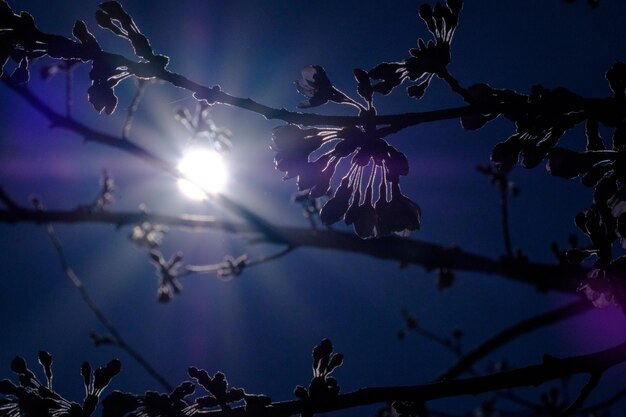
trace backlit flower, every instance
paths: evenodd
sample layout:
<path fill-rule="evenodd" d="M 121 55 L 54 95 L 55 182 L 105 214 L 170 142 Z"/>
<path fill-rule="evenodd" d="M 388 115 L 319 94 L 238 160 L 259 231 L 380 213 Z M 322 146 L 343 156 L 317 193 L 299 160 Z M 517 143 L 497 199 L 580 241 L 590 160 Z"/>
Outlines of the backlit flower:
<path fill-rule="evenodd" d="M 309 99 L 299 103 L 297 107 L 304 108 L 315 107 L 324 104 L 329 101 L 331 101 L 339 103 L 349 101 L 345 94 L 335 88 L 330 81 L 324 69 L 318 65 L 312 65 L 302 68 L 302 78 L 296 82 L 296 87 L 299 92 Z"/>
<path fill-rule="evenodd" d="M 115 359 L 109 362 L 106 366 L 98 368 L 93 371 L 89 363 L 85 362 L 81 368 L 85 390 L 85 397 L 81 404 L 65 399 L 52 388 L 52 356 L 44 351 L 40 351 L 38 355 L 39 362 L 43 369 L 46 378 L 45 382 L 39 380 L 33 371 L 29 369 L 25 360 L 21 357 L 15 357 L 11 363 L 11 370 L 19 376 L 19 386 L 7 379 L 0 381 L 0 416 L 13 417 L 21 416 L 28 417 L 90 417 L 96 409 L 101 395 L 110 382 L 121 371 L 121 364 L 119 360 Z"/>
<path fill-rule="evenodd" d="M 334 176 L 340 161 L 351 156 L 348 172 L 341 178 L 339 185 L 331 197 L 321 209 L 320 218 L 323 224 L 332 225 L 343 218 L 346 224 L 353 225 L 356 233 L 363 238 L 387 235 L 394 232 L 414 231 L 420 227 L 420 208 L 400 192 L 399 177 L 408 175 L 409 165 L 405 155 L 397 150 L 375 132 L 367 132 L 358 126 L 336 129 L 301 128 L 295 125 L 286 125 L 274 129 L 272 148 L 277 152 L 275 158 L 276 168 L 286 173 L 285 179 L 296 177 L 299 190 L 304 191 L 308 190 L 313 198 L 331 194 L 331 181 Z"/>

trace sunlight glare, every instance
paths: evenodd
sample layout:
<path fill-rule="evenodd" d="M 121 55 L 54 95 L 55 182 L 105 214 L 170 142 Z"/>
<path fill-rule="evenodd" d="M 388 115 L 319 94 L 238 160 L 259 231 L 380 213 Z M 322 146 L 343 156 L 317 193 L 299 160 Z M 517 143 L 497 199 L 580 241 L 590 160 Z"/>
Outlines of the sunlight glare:
<path fill-rule="evenodd" d="M 227 177 L 227 170 L 221 155 L 214 151 L 196 148 L 188 150 L 183 156 L 178 166 L 179 171 L 188 177 L 191 181 L 184 179 L 178 179 L 178 185 L 181 192 L 191 199 L 200 200 L 206 197 L 204 193 L 200 187 L 209 192 L 214 193 L 220 192 L 225 185 Z"/>

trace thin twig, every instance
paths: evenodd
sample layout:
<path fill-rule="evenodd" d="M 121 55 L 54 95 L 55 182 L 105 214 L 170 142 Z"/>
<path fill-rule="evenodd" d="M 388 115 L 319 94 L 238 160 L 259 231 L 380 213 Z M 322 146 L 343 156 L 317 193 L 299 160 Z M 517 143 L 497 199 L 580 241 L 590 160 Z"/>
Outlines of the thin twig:
<path fill-rule="evenodd" d="M 115 326 L 106 316 L 87 291 L 80 279 L 71 268 L 65 255 L 64 249 L 56 232 L 51 224 L 46 224 L 47 233 L 57 254 L 63 270 L 74 286 L 78 291 L 83 300 L 96 317 L 111 335 L 116 346 L 128 353 L 135 361 L 147 371 L 149 375 L 159 383 L 162 387 L 168 391 L 173 390 L 172 385 L 168 383 L 166 379 L 156 371 L 154 367 L 137 351 L 129 345 L 119 332 Z"/>
<path fill-rule="evenodd" d="M 446 68 L 442 75 L 443 80 L 448 84 L 453 91 L 463 97 L 463 98 L 467 103 L 471 104 L 476 101 L 474 99 L 465 88 L 461 87 L 457 79 L 452 76 Z"/>
<path fill-rule="evenodd" d="M 272 108 L 248 98 L 236 97 L 225 92 L 218 86 L 208 87 L 195 82 L 180 74 L 166 70 L 162 60 L 153 60 L 137 62 L 118 54 L 110 53 L 62 36 L 43 32 L 35 28 L 29 34 L 31 43 L 46 46 L 46 51 L 55 50 L 54 57 L 60 59 L 79 59 L 84 62 L 98 60 L 114 64 L 118 68 L 123 67 L 126 74 L 142 79 L 158 79 L 194 93 L 197 100 L 206 100 L 209 104 L 218 103 L 229 105 L 253 112 L 263 116 L 267 119 L 278 119 L 290 123 L 312 126 L 318 125 L 335 126 L 389 125 L 407 127 L 422 123 L 444 120 L 485 113 L 512 113 L 525 111 L 527 104 L 509 105 L 498 105 L 493 108 L 486 108 L 482 106 L 466 106 L 420 113 L 410 113 L 390 115 L 377 115 L 373 117 L 351 116 L 329 116 L 316 114 L 293 112 L 283 109 Z M 611 97 L 598 99 L 580 99 L 580 110 L 586 112 L 588 116 L 603 121 L 608 113 L 614 118 L 624 117 L 620 114 L 626 113 L 626 104 Z M 448 73 L 441 74 L 455 91 L 472 103 L 472 99 Z"/>
<path fill-rule="evenodd" d="M 506 254 L 511 258 L 513 257 L 513 249 L 511 241 L 510 228 L 509 221 L 508 198 L 509 192 L 508 185 L 508 181 L 506 176 L 502 176 L 499 181 L 499 188 L 501 199 L 501 214 L 503 237 Z"/>
<path fill-rule="evenodd" d="M 209 274 L 221 271 L 227 265 L 223 262 L 206 265 L 186 265 L 184 272 L 177 274 L 177 278 L 181 278 L 186 276 L 198 274 Z M 286 255 L 295 249 L 295 246 L 288 246 L 273 254 L 261 257 L 251 261 L 246 261 L 244 265 L 245 269 L 267 263 L 280 258 Z"/>
<path fill-rule="evenodd" d="M 65 117 L 53 110 L 38 97 L 25 87 L 14 83 L 7 74 L 3 74 L 1 79 L 8 87 L 27 101 L 32 107 L 43 115 L 51 122 L 52 126 L 67 129 L 76 133 L 88 140 L 92 140 L 101 144 L 119 149 L 139 158 L 179 179 L 185 179 L 198 187 L 209 200 L 254 226 L 265 235 L 276 235 L 271 225 L 261 217 L 237 202 L 221 194 L 213 194 L 183 173 L 176 167 L 167 161 L 155 155 L 127 139 L 110 135 L 91 128 L 71 118 Z"/>
<path fill-rule="evenodd" d="M 513 247 L 511 241 L 511 237 L 509 221 L 509 210 L 508 203 L 510 182 L 508 181 L 507 174 L 499 172 L 490 165 L 484 166 L 479 164 L 476 168 L 478 172 L 489 177 L 492 183 L 498 186 L 498 188 L 500 195 L 500 202 L 501 216 L 503 239 L 506 256 L 512 259 L 514 258 Z"/>
<path fill-rule="evenodd" d="M 138 87 L 128 109 L 127 115 L 123 125 L 122 132 L 122 138 L 127 139 L 129 135 L 132 125 L 134 117 L 139 105 L 146 87 L 147 81 L 140 79 L 138 81 Z"/>
<path fill-rule="evenodd" d="M 273 254 L 262 257 L 246 263 L 246 267 L 260 265 L 280 258 L 287 255 L 291 252 L 296 249 L 296 246 L 288 246 Z"/>
<path fill-rule="evenodd" d="M 479 360 L 483 358 L 496 349 L 523 335 L 540 328 L 551 325 L 560 321 L 588 311 L 594 306 L 587 300 L 579 300 L 566 305 L 566 306 L 544 313 L 522 321 L 508 328 L 492 337 L 470 352 L 466 354 L 453 366 L 437 378 L 437 380 L 443 380 L 456 378 L 468 369 Z"/>
<path fill-rule="evenodd" d="M 459 347 L 453 344 L 451 339 L 441 336 L 422 327 L 418 325 L 410 330 L 431 341 L 438 344 L 456 356 L 461 358 L 462 353 Z"/>

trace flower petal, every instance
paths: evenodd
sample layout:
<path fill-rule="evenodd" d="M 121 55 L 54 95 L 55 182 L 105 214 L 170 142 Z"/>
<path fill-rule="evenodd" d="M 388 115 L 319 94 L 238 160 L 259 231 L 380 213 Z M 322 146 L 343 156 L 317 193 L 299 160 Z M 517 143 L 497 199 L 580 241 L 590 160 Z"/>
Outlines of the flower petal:
<path fill-rule="evenodd" d="M 323 206 L 320 212 L 320 218 L 323 224 L 327 226 L 331 225 L 339 221 L 345 214 L 349 207 L 349 202 L 353 191 L 352 187 L 348 186 L 348 181 L 344 180 L 340 186 L 336 191 L 334 196 Z"/>

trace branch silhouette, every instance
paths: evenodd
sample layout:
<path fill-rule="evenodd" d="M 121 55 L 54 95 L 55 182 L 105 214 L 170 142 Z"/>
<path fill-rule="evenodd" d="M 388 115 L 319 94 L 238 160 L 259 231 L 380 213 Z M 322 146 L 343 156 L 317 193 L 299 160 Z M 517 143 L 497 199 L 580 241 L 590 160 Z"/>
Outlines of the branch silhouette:
<path fill-rule="evenodd" d="M 560 359 L 546 356 L 542 363 L 510 371 L 458 380 L 459 376 L 496 349 L 529 332 L 585 312 L 591 308 L 618 305 L 626 311 L 626 257 L 614 257 L 614 250 L 626 235 L 626 64 L 617 61 L 605 74 L 613 96 L 588 99 L 561 87 L 553 89 L 536 86 L 527 94 L 476 83 L 465 88 L 449 70 L 450 46 L 463 4 L 460 0 L 421 6 L 419 13 L 433 39 L 422 40 L 399 62 L 383 62 L 368 71 L 358 68 L 353 71 L 359 96 L 355 99 L 333 86 L 324 68 L 318 65 L 305 66 L 295 88 L 307 98 L 297 106 L 310 109 L 330 102 L 349 106 L 356 115 L 328 115 L 286 110 L 224 92 L 219 85 L 207 86 L 168 69 L 169 58 L 155 52 L 130 15 L 115 0 L 101 3 L 95 17 L 99 26 L 130 42 L 136 59 L 104 50 L 83 21 L 76 21 L 70 38 L 38 30 L 30 13 L 15 14 L 4 0 L 0 0 L 0 71 L 3 84 L 49 120 L 51 127 L 72 131 L 84 139 L 119 149 L 179 179 L 191 179 L 166 159 L 137 145 L 128 135 L 146 82 L 160 81 L 188 91 L 205 108 L 214 104 L 228 105 L 286 124 L 273 129 L 272 139 L 275 167 L 296 181 L 299 191 L 323 206 L 313 204 L 307 215 L 318 216 L 321 224 L 328 227 L 342 219 L 354 228 L 356 235 L 329 229 L 310 229 L 273 224 L 231 198 L 203 190 L 211 202 L 238 216 L 240 222 L 205 216 L 155 214 L 144 212 L 113 212 L 105 209 L 45 210 L 22 207 L 0 187 L 0 222 L 45 224 L 64 270 L 88 306 L 110 333 L 116 345 L 128 352 L 170 393 L 137 395 L 115 392 L 104 400 L 104 417 L 200 415 L 234 417 L 299 415 L 305 416 L 378 403 L 391 403 L 399 417 L 428 416 L 425 404 L 430 400 L 532 386 L 582 373 L 590 377 L 574 402 L 549 400 L 561 416 L 607 408 L 623 396 L 623 391 L 593 407 L 581 408 L 606 370 L 626 361 L 626 342 L 599 352 Z M 510 279 L 543 291 L 557 291 L 586 298 L 525 320 L 501 331 L 468 353 L 458 352 L 458 361 L 431 384 L 366 388 L 343 394 L 331 372 L 343 363 L 343 355 L 334 353 L 327 338 L 313 350 L 313 378 L 308 388 L 298 386 L 294 392 L 298 400 L 278 402 L 228 386 L 224 374 L 189 368 L 191 379 L 174 388 L 136 351 L 130 347 L 92 299 L 68 263 L 52 223 L 103 223 L 118 227 L 148 224 L 195 230 L 218 231 L 248 238 L 248 242 L 281 245 L 281 250 L 251 261 L 245 255 L 212 265 L 190 265 L 178 274 L 183 254 L 175 254 L 168 262 L 154 247 L 150 254 L 165 295 L 179 290 L 177 278 L 192 274 L 213 273 L 227 277 L 239 275 L 245 268 L 278 259 L 299 248 L 308 247 L 349 252 L 439 271 L 452 282 L 452 271 L 466 271 Z M 499 187 L 505 256 L 495 258 L 444 245 L 398 237 L 421 228 L 421 208 L 400 191 L 400 178 L 409 174 L 409 159 L 385 138 L 415 125 L 457 119 L 465 130 L 477 130 L 499 116 L 515 125 L 513 134 L 493 148 L 489 173 Z M 578 214 L 575 224 L 591 243 L 560 253 L 558 264 L 536 263 L 514 253 L 509 227 L 507 174 L 517 165 L 532 169 L 545 161 L 549 174 L 569 179 L 581 177 L 583 184 L 595 190 L 591 207 Z M 51 391 L 50 354 L 39 354 L 48 382 L 47 392 L 35 383 L 23 360 L 15 359 L 11 369 L 20 375 L 20 388 L 5 380 L 0 383 L 0 393 L 9 399 L 0 399 L 0 415 L 18 416 L 30 402 L 51 415 L 88 416 L 94 411 L 100 392 L 119 371 L 120 364 L 114 361 L 94 374 L 94 382 L 90 382 L 91 370 L 81 369 L 88 393 L 82 408 Z M 71 67 L 81 62 L 91 66 L 87 99 L 98 113 L 112 114 L 118 105 L 114 87 L 129 77 L 140 84 L 131 104 L 119 137 L 97 130 L 71 117 Z M 441 79 L 464 105 L 421 112 L 379 114 L 373 97 L 386 96 L 406 81 L 408 96 L 420 100 L 435 77 Z M 66 115 L 57 112 L 26 87 L 30 65 L 42 55 L 58 61 L 66 67 Z M 575 151 L 558 146 L 564 133 L 585 122 L 585 151 Z M 210 395 L 197 397 L 192 405 L 185 401 L 200 384 Z M 600 136 L 600 126 L 614 131 L 608 148 Z M 9 57 L 18 64 L 11 75 L 2 72 Z M 534 404 L 511 394 L 512 400 L 534 412 Z M 345 175 L 335 174 L 348 165 Z M 438 341 L 435 332 L 426 335 Z M 105 373 L 106 384 L 98 380 Z"/>
<path fill-rule="evenodd" d="M 298 402 L 289 402 L 274 404 L 273 407 L 278 416 L 284 413 L 291 415 L 300 413 L 304 411 L 326 412 L 377 403 L 393 401 L 410 401 L 423 402 L 446 397 L 466 395 L 475 395 L 493 390 L 538 385 L 548 381 L 578 374 L 593 374 L 602 373 L 611 367 L 626 361 L 626 343 L 612 348 L 590 354 L 560 359 L 552 358 L 546 358 L 544 363 L 482 377 L 454 380 L 424 385 L 400 387 L 365 388 L 346 394 L 340 395 L 337 399 L 322 407 L 311 409 L 299 406 Z"/>
<path fill-rule="evenodd" d="M 443 267 L 460 271 L 474 272 L 501 276 L 522 283 L 530 285 L 541 291 L 552 290 L 579 295 L 578 284 L 588 273 L 587 269 L 574 265 L 566 264 L 554 265 L 507 258 L 494 259 L 464 251 L 457 247 L 448 247 L 422 241 L 397 237 L 380 238 L 375 240 L 363 240 L 350 233 L 331 230 L 313 230 L 305 228 L 272 225 L 273 234 L 259 234 L 259 229 L 243 223 L 225 221 L 214 217 L 194 215 L 174 216 L 142 212 L 121 212 L 101 211 L 97 212 L 48 210 L 44 212 L 19 207 L 0 211 L 0 222 L 9 223 L 29 222 L 42 224 L 47 223 L 101 223 L 113 225 L 117 227 L 140 224 L 145 222 L 193 230 L 206 229 L 244 235 L 254 235 L 258 241 L 295 247 L 313 247 L 358 253 L 376 258 L 395 261 L 405 264 L 421 266 L 428 270 L 434 270 Z"/>
<path fill-rule="evenodd" d="M 456 378 L 471 368 L 477 362 L 498 348 L 507 344 L 519 337 L 540 328 L 552 325 L 563 320 L 568 319 L 591 310 L 592 307 L 587 300 L 579 300 L 571 303 L 551 311 L 524 320 L 514 325 L 509 327 L 490 338 L 471 351 L 462 355 L 456 363 L 437 378 L 438 381 Z"/>
<path fill-rule="evenodd" d="M 485 376 L 445 381 L 422 385 L 363 388 L 352 392 L 316 399 L 304 399 L 292 401 L 274 402 L 254 411 L 259 412 L 267 416 L 286 416 L 299 414 L 324 413 L 374 404 L 407 401 L 421 404 L 437 399 L 479 394 L 497 390 L 539 385 L 549 381 L 580 374 L 590 374 L 596 382 L 600 375 L 608 369 L 626 361 L 626 342 L 608 349 L 589 354 L 564 358 L 545 357 L 543 363 Z M 240 417 L 250 416 L 250 412 L 244 407 L 237 407 L 224 410 L 205 411 L 197 410 L 196 415 L 212 416 L 217 417 L 225 415 Z M 579 406 L 582 401 L 576 401 L 574 406 Z"/>
<path fill-rule="evenodd" d="M 17 84 L 5 74 L 0 77 L 6 85 L 21 96 L 34 108 L 48 119 L 53 127 L 63 128 L 72 131 L 89 140 L 124 151 L 180 179 L 184 179 L 191 182 L 204 192 L 211 201 L 245 220 L 268 236 L 275 233 L 272 228 L 265 220 L 242 205 L 222 194 L 217 194 L 206 191 L 192 179 L 187 176 L 169 162 L 153 154 L 124 137 L 117 137 L 91 128 L 69 117 L 64 116 L 56 112 L 26 88 Z"/>

